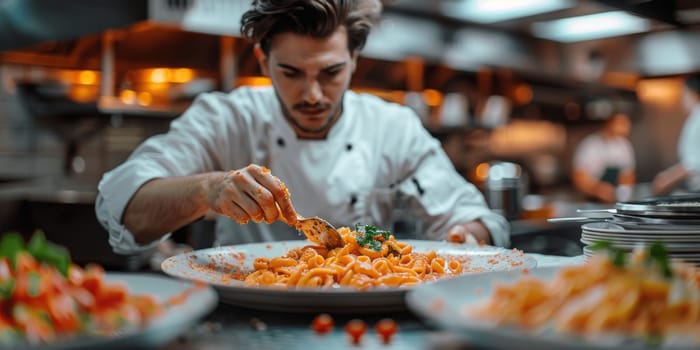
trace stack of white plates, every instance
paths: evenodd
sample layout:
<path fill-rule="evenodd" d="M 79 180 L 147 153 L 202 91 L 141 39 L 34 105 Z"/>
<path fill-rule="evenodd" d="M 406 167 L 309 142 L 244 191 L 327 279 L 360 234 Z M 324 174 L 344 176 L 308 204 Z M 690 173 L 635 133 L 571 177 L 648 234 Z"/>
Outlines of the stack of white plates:
<path fill-rule="evenodd" d="M 681 260 L 700 265 L 700 226 L 684 225 L 656 225 L 652 226 L 642 225 L 621 225 L 615 222 L 605 221 L 603 222 L 593 222 L 582 225 L 582 233 L 581 242 L 587 245 L 593 244 L 598 241 L 609 241 L 614 246 L 631 252 L 635 248 L 641 246 L 648 246 L 657 242 L 663 243 L 670 257 L 675 260 Z M 588 246 L 583 248 L 584 256 L 589 257 L 594 253 Z"/>

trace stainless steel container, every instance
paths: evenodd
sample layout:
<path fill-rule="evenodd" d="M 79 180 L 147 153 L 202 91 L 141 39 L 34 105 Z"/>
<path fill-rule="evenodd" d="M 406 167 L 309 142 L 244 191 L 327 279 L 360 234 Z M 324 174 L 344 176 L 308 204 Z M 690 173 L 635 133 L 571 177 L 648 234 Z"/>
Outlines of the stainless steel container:
<path fill-rule="evenodd" d="M 489 171 L 485 186 L 485 196 L 488 203 L 491 208 L 505 217 L 509 220 L 513 220 L 518 218 L 522 209 L 522 200 L 527 190 L 527 176 L 523 172 L 521 166 L 515 163 L 507 162 L 493 162 L 489 164 Z"/>

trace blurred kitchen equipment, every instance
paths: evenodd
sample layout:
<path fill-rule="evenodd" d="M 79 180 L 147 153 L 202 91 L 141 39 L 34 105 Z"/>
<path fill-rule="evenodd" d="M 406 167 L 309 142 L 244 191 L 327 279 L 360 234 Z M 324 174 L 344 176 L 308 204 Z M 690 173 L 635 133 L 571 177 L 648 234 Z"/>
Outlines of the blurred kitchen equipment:
<path fill-rule="evenodd" d="M 518 218 L 522 209 L 522 200 L 526 192 L 528 179 L 521 166 L 515 163 L 498 161 L 489 163 L 487 178 L 485 184 L 485 197 L 490 207 L 495 211 L 501 214 L 509 220 Z"/>
<path fill-rule="evenodd" d="M 469 117 L 469 107 L 467 98 L 462 94 L 453 92 L 445 94 L 442 104 L 439 122 L 441 127 L 457 127 L 464 126 L 468 123 Z"/>
<path fill-rule="evenodd" d="M 512 108 L 508 99 L 502 96 L 496 95 L 492 95 L 487 99 L 481 115 L 481 123 L 485 126 L 494 128 L 505 124 L 508 122 Z"/>

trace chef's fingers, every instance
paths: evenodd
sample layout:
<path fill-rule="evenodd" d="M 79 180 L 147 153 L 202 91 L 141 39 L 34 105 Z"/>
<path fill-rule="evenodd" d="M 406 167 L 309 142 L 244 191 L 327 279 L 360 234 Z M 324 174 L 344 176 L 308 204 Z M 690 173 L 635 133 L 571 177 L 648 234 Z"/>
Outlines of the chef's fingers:
<path fill-rule="evenodd" d="M 234 202 L 230 200 L 221 200 L 219 205 L 217 205 L 216 211 L 221 214 L 231 218 L 235 221 L 240 224 L 247 224 L 250 219 L 250 217 L 245 210 L 242 209 L 239 205 Z"/>
<path fill-rule="evenodd" d="M 264 167 L 259 167 L 260 171 L 259 172 L 255 171 L 251 173 L 261 185 L 267 189 L 274 199 L 266 204 L 263 208 L 267 220 L 274 221 L 281 215 L 285 223 L 292 225 L 296 224 L 297 218 L 297 213 L 292 204 L 290 194 L 285 184 L 278 178 L 271 173 L 270 170 Z"/>
<path fill-rule="evenodd" d="M 455 243 L 463 243 L 471 245 L 478 245 L 478 242 L 474 235 L 467 230 L 464 226 L 460 225 L 456 225 L 449 230 L 447 236 L 447 241 Z"/>
<path fill-rule="evenodd" d="M 227 187 L 227 195 L 231 201 L 238 205 L 254 222 L 259 222 L 266 218 L 263 209 L 265 198 L 265 194 L 267 194 L 267 200 L 271 202 L 271 195 L 258 183 L 247 167 L 246 169 L 230 171 L 225 180 L 231 185 Z"/>

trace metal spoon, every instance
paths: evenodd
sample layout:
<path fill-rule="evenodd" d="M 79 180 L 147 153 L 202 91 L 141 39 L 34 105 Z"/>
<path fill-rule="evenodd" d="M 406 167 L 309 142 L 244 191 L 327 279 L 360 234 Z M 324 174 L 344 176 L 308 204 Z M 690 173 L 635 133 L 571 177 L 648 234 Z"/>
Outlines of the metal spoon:
<path fill-rule="evenodd" d="M 318 217 L 306 218 L 297 214 L 297 221 L 296 228 L 304 233 L 307 238 L 308 239 L 313 242 L 324 246 L 329 249 L 341 247 L 344 245 L 342 238 L 335 228 L 325 220 Z"/>
<path fill-rule="evenodd" d="M 564 222 L 576 222 L 595 221 L 599 221 L 606 218 L 594 217 L 559 217 L 555 218 L 547 218 L 546 221 L 551 223 Z"/>

